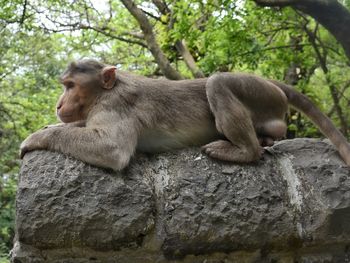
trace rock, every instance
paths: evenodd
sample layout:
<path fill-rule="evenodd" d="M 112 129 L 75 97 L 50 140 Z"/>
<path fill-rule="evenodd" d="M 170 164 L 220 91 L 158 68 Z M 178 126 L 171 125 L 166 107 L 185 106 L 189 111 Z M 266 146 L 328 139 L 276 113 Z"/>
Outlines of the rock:
<path fill-rule="evenodd" d="M 350 169 L 342 162 L 334 148 L 326 141 L 311 139 L 295 139 L 280 142 L 267 150 L 262 160 L 252 165 L 235 165 L 210 159 L 200 153 L 198 149 L 188 149 L 172 153 L 166 153 L 153 156 L 136 155 L 128 168 L 118 173 L 86 164 L 62 154 L 45 151 L 36 151 L 25 155 L 18 184 L 15 245 L 12 252 L 12 263 L 61 262 L 133 262 L 204 262 L 208 263 L 233 262 L 350 262 Z"/>

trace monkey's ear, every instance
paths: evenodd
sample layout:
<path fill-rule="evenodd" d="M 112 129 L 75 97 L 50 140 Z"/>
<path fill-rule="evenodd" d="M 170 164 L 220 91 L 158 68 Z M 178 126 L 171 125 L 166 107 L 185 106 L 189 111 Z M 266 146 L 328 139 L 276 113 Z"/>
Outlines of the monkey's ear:
<path fill-rule="evenodd" d="M 115 75 L 116 67 L 114 66 L 107 66 L 102 69 L 102 80 L 104 85 L 102 86 L 106 89 L 112 89 L 114 86 L 116 79 L 116 73 Z"/>

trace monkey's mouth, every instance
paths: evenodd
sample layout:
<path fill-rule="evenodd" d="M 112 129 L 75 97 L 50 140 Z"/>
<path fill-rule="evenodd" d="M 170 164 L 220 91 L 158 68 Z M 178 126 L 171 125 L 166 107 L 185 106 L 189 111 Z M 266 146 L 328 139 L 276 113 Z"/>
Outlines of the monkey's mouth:
<path fill-rule="evenodd" d="M 58 115 L 59 117 L 68 118 L 73 116 L 73 114 L 62 114 L 58 113 Z"/>
<path fill-rule="evenodd" d="M 62 115 L 58 114 L 58 117 L 61 119 L 73 119 L 73 115 L 71 114 L 67 115 L 69 114 L 65 115 Z"/>
<path fill-rule="evenodd" d="M 62 122 L 67 123 L 75 121 L 74 116 L 73 114 L 58 114 L 58 117 Z"/>

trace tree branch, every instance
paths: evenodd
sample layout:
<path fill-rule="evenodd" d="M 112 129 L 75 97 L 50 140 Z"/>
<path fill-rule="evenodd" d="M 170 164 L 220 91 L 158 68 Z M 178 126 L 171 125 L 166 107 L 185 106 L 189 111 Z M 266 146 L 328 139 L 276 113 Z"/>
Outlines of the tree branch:
<path fill-rule="evenodd" d="M 192 74 L 195 78 L 204 78 L 205 76 L 203 72 L 199 69 L 197 65 L 184 40 L 178 40 L 175 42 L 175 46 L 178 51 L 181 55 L 185 63 Z"/>
<path fill-rule="evenodd" d="M 345 92 L 350 86 L 350 81 L 347 81 L 343 86 L 341 90 L 342 91 L 337 92 L 339 93 L 339 97 L 343 97 L 349 104 L 350 102 L 350 100 L 345 96 Z M 328 116 L 332 116 L 334 112 L 336 109 L 334 105 L 333 106 L 329 112 L 328 111 Z"/>
<path fill-rule="evenodd" d="M 132 16 L 136 19 L 140 26 L 140 27 L 144 34 L 145 40 L 147 44 L 149 49 L 154 57 L 161 70 L 166 77 L 170 79 L 182 79 L 182 77 L 178 71 L 177 71 L 171 66 L 169 61 L 161 49 L 158 43 L 157 43 L 155 35 L 153 31 L 153 28 L 148 19 L 146 15 L 137 7 L 133 1 L 129 0 L 121 0 L 124 6 L 128 9 Z"/>
<path fill-rule="evenodd" d="M 348 130 L 348 125 L 346 120 L 345 119 L 344 114 L 340 105 L 340 101 L 338 91 L 335 85 L 333 84 L 332 83 L 328 73 L 329 73 L 329 71 L 327 65 L 327 54 L 326 50 L 324 50 L 324 54 L 322 55 L 316 43 L 316 34 L 309 29 L 308 29 L 306 23 L 303 27 L 304 30 L 308 36 L 310 42 L 313 47 L 313 48 L 320 63 L 321 68 L 325 75 L 326 81 L 328 85 L 334 105 L 335 110 L 340 121 L 341 127 L 342 133 L 343 131 L 344 136 L 347 136 Z"/>
<path fill-rule="evenodd" d="M 277 6 L 281 7 L 286 6 L 296 4 L 297 1 L 298 3 L 298 0 L 254 0 L 258 5 L 265 6 L 272 6 L 270 7 Z"/>
<path fill-rule="evenodd" d="M 136 44 L 141 46 L 145 48 L 148 48 L 148 46 L 143 42 L 136 40 L 129 39 L 112 34 L 108 32 L 107 31 L 107 30 L 111 32 L 113 30 L 109 28 L 100 28 L 88 25 L 79 24 L 79 29 L 90 29 L 95 31 L 104 35 L 112 38 L 118 40 L 128 43 L 132 44 Z M 131 36 L 132 36 L 132 34 L 128 34 Z"/>
<path fill-rule="evenodd" d="M 184 40 L 177 39 L 175 43 L 175 46 L 177 50 L 182 57 L 186 65 L 191 72 L 194 77 L 197 78 L 201 78 L 205 77 L 204 73 L 199 69 L 197 65 Z M 167 15 L 171 16 L 171 10 L 167 7 L 165 3 L 164 3 L 160 0 L 151 0 L 154 4 L 159 10 L 163 15 Z M 168 29 L 170 30 L 172 29 L 175 22 L 172 18 L 169 23 Z"/>
<path fill-rule="evenodd" d="M 312 17 L 327 29 L 337 40 L 342 46 L 349 60 L 350 60 L 350 13 L 348 9 L 347 9 L 336 0 L 254 0 L 258 5 L 265 6 L 278 6 L 282 7 L 289 6 L 299 10 Z"/>
<path fill-rule="evenodd" d="M 26 12 L 28 1 L 29 0 L 25 0 L 24 2 L 22 15 L 20 21 L 18 22 L 22 25 L 24 23 L 26 16 Z"/>
<path fill-rule="evenodd" d="M 141 11 L 148 16 L 151 17 L 157 21 L 163 23 L 161 24 L 166 24 L 160 19 L 161 18 L 154 15 L 149 12 L 148 12 L 145 10 L 140 8 Z"/>
<path fill-rule="evenodd" d="M 245 52 L 243 53 L 238 54 L 237 56 L 244 56 L 252 53 L 268 51 L 273 50 L 289 48 L 297 48 L 306 46 L 310 46 L 310 44 L 296 44 L 298 45 L 292 44 L 288 44 L 290 45 L 285 45 L 269 47 L 258 50 Z"/>
<path fill-rule="evenodd" d="M 152 0 L 153 3 L 163 15 L 167 14 L 171 12 L 167 5 L 166 4 L 166 3 L 160 0 Z"/>

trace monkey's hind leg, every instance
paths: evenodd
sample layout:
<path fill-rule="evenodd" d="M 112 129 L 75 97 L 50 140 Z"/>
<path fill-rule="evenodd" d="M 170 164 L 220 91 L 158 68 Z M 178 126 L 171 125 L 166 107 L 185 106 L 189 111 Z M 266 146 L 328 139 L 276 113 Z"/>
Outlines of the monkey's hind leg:
<path fill-rule="evenodd" d="M 262 156 L 263 149 L 260 145 L 248 110 L 236 97 L 227 85 L 228 85 L 227 81 L 221 81 L 220 76 L 215 76 L 208 80 L 206 87 L 207 95 L 211 110 L 214 115 L 217 130 L 225 136 L 228 140 L 217 140 L 202 147 L 203 152 L 214 158 L 240 163 L 246 163 L 258 160 Z"/>

